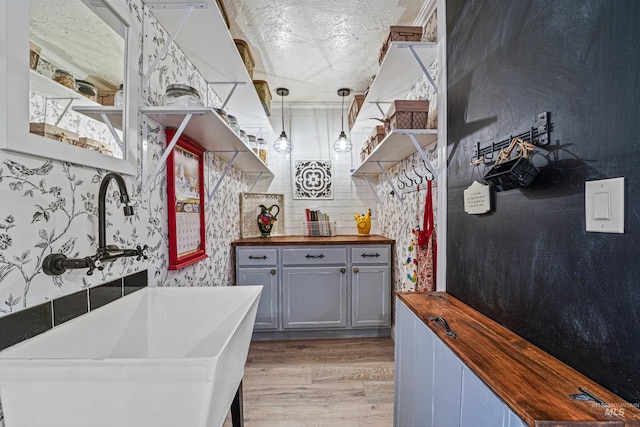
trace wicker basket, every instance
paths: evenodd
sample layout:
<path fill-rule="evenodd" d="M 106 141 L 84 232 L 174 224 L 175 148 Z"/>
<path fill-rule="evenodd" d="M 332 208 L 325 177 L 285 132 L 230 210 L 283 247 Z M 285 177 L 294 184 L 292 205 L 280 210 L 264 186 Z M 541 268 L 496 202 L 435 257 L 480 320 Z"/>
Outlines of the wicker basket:
<path fill-rule="evenodd" d="M 419 26 L 391 26 L 389 34 L 386 39 L 381 48 L 379 56 L 379 62 L 381 65 L 392 41 L 411 41 L 420 42 L 422 39 L 423 28 Z"/>
<path fill-rule="evenodd" d="M 385 127 L 383 125 L 379 125 L 374 128 L 369 138 L 370 144 L 370 149 L 371 151 L 377 147 L 382 141 L 385 137 L 386 135 L 385 131 Z"/>
<path fill-rule="evenodd" d="M 428 121 L 429 100 L 395 100 L 392 104 L 385 118 L 385 130 L 387 134 L 394 129 L 426 129 Z"/>
<path fill-rule="evenodd" d="M 358 114 L 364 102 L 365 95 L 355 95 L 351 101 L 348 112 L 348 118 L 349 128 L 351 131 L 356 120 Z"/>
<path fill-rule="evenodd" d="M 255 65 L 255 61 L 251 53 L 249 46 L 246 41 L 238 39 L 234 39 L 235 44 L 251 79 L 253 79 L 253 72 Z"/>
<path fill-rule="evenodd" d="M 30 133 L 36 134 L 57 141 L 64 142 L 71 145 L 78 145 L 79 141 L 79 136 L 78 134 L 56 126 L 44 123 L 30 123 Z"/>
<path fill-rule="evenodd" d="M 272 95 L 267 81 L 261 80 L 254 80 L 253 83 L 256 90 L 260 99 L 267 116 L 270 116 L 271 103 L 272 99 Z"/>

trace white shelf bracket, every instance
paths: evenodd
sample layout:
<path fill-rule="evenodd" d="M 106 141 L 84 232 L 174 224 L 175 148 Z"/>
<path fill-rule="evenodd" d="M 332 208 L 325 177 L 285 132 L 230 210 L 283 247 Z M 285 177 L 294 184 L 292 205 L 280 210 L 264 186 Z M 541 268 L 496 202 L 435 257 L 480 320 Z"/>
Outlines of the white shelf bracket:
<path fill-rule="evenodd" d="M 192 3 L 171 3 L 152 5 L 144 5 L 150 9 L 184 9 L 183 15 L 178 22 L 175 29 L 170 34 L 150 67 L 143 77 L 142 86 L 146 86 L 152 74 L 156 69 L 159 63 L 164 57 L 169 49 L 170 45 L 181 30 L 190 14 L 195 8 L 206 9 L 208 6 L 206 2 L 196 2 Z"/>
<path fill-rule="evenodd" d="M 428 170 L 433 176 L 433 180 L 437 182 L 437 172 L 431 163 L 428 157 L 424 151 L 415 137 L 415 135 L 411 133 L 406 134 L 410 139 L 423 160 Z"/>
<path fill-rule="evenodd" d="M 67 99 L 68 101 L 63 111 L 57 120 L 54 126 L 58 126 L 71 107 L 72 104 L 74 99 L 72 98 L 45 98 L 45 104 L 46 106 L 46 102 L 50 99 L 52 100 L 61 99 Z M 46 114 L 45 112 L 45 116 L 46 118 Z"/>
<path fill-rule="evenodd" d="M 378 167 L 390 186 L 392 187 L 393 192 L 401 203 L 403 203 L 404 199 L 404 198 L 400 193 L 398 189 L 395 186 L 390 178 L 387 174 L 384 168 L 381 163 L 381 162 L 377 161 L 375 162 L 374 162 Z"/>
<path fill-rule="evenodd" d="M 232 89 L 231 89 L 223 103 L 220 108 L 224 109 L 233 95 L 238 86 L 246 84 L 246 82 L 208 82 L 209 85 L 232 85 Z"/>
<path fill-rule="evenodd" d="M 264 172 L 259 172 L 258 175 L 250 189 L 249 192 L 253 192 L 257 184 L 260 180 Z"/>
<path fill-rule="evenodd" d="M 363 174 L 362 177 L 369 187 L 379 203 L 381 202 L 379 197 L 375 189 L 369 180 L 366 174 Z"/>
<path fill-rule="evenodd" d="M 217 191 L 222 182 L 230 170 L 237 157 L 243 151 L 235 151 L 232 157 L 226 166 L 221 175 L 218 179 L 212 191 L 207 193 L 208 201 L 211 201 L 214 195 Z M 208 181 L 210 178 L 211 174 L 208 172 Z"/>
<path fill-rule="evenodd" d="M 437 85 L 426 66 L 418 55 L 413 45 L 410 44 L 405 46 L 400 44 L 399 48 L 404 47 L 408 48 L 417 63 L 427 78 L 429 82 L 432 86 L 436 93 L 438 93 Z"/>
<path fill-rule="evenodd" d="M 379 111 L 382 117 L 384 117 L 386 113 L 383 110 L 380 105 L 381 104 L 389 104 L 392 102 L 387 102 L 375 101 L 371 103 L 373 103 L 375 104 Z M 374 117 L 373 119 L 375 119 Z"/>
<path fill-rule="evenodd" d="M 173 149 L 193 115 L 193 113 L 187 113 L 182 122 L 165 150 L 163 154 L 152 173 L 143 183 L 142 190 L 142 194 L 146 194 L 149 190 L 151 185 L 155 180 L 160 171 L 165 165 L 167 159 L 169 155 Z M 143 175 L 143 181 L 145 178 Z"/>
<path fill-rule="evenodd" d="M 118 135 L 116 130 L 110 120 L 107 113 L 100 113 L 102 120 L 107 126 L 111 134 L 120 148 L 124 153 L 124 148 L 122 140 L 119 135 Z"/>

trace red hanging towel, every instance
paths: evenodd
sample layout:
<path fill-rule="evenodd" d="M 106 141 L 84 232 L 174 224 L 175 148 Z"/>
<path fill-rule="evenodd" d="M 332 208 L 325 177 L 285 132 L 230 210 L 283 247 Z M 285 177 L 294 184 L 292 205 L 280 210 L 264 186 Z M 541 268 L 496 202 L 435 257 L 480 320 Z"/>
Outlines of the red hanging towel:
<path fill-rule="evenodd" d="M 422 292 L 435 291 L 436 285 L 437 244 L 433 212 L 432 189 L 432 182 L 430 179 L 428 183 L 424 214 L 424 219 L 423 230 L 418 233 L 418 244 L 417 251 L 418 267 L 417 282 L 415 288 L 416 292 Z"/>

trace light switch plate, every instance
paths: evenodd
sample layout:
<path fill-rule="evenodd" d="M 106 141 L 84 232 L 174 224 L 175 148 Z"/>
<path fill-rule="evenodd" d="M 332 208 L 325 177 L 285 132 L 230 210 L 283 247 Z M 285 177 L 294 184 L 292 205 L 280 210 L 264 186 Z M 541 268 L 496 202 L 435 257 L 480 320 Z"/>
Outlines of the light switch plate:
<path fill-rule="evenodd" d="M 586 232 L 619 233 L 624 233 L 624 177 L 585 182 L 585 206 L 586 228 Z"/>

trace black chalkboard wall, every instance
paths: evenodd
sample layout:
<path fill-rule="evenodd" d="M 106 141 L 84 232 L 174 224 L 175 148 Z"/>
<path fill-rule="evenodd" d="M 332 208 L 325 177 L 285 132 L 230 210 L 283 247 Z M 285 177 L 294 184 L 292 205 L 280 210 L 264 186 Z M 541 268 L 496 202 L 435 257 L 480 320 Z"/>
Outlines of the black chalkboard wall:
<path fill-rule="evenodd" d="M 640 403 L 640 0 L 447 0 L 448 131 L 449 165 L 448 200 L 447 288 L 449 292 L 631 402 Z M 470 166 L 474 143 L 498 141 L 530 129 L 538 112 L 550 111 L 553 128 L 550 147 L 533 158 L 542 171 L 530 187 L 493 194 L 493 212 L 482 215 L 469 215 L 464 212 L 463 191 L 476 179 L 480 180 L 488 168 Z M 584 181 L 617 177 L 625 177 L 625 234 L 586 233 L 585 228 Z"/>

